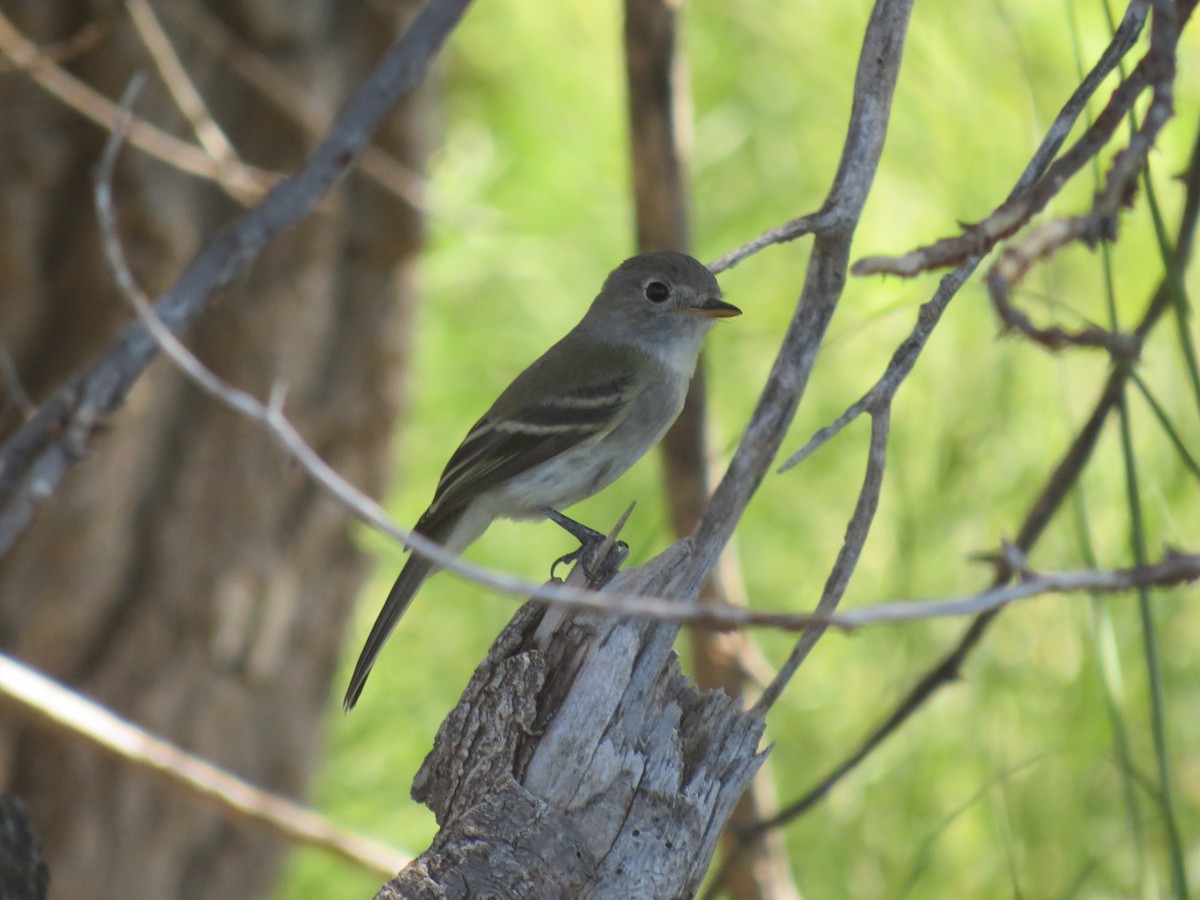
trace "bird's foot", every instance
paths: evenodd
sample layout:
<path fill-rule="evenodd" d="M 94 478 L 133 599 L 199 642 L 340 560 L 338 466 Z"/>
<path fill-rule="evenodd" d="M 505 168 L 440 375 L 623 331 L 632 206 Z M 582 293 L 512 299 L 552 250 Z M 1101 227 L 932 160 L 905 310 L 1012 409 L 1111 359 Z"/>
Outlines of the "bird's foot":
<path fill-rule="evenodd" d="M 581 542 L 580 548 L 561 557 L 552 564 L 551 579 L 555 578 L 556 569 L 561 564 L 569 564 L 579 561 L 588 580 L 592 582 L 604 581 L 617 571 L 630 554 L 628 544 L 623 541 L 610 542 L 607 536 L 576 521 L 549 507 L 543 507 L 541 512 Z"/>

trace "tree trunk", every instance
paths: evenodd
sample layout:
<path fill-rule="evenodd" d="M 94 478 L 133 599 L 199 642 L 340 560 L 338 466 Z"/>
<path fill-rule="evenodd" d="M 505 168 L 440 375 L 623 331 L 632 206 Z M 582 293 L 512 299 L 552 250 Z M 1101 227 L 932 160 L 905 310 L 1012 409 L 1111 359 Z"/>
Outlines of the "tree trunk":
<path fill-rule="evenodd" d="M 289 794 L 303 793 L 321 753 L 320 725 L 352 600 L 365 562 L 348 538 L 346 516 L 285 461 L 261 429 L 209 401 L 162 361 L 147 372 L 107 431 L 0 566 L 0 646 L 141 724 L 261 785 Z M 400 409 L 412 292 L 408 273 L 420 243 L 419 214 L 408 204 L 355 175 L 316 215 L 276 244 L 243 282 L 223 296 L 187 341 L 221 376 L 264 397 L 277 381 L 288 385 L 288 415 L 319 452 L 352 481 L 378 495 L 386 474 L 388 441 Z M 73 742 L 0 717 L 0 770 L 7 785 L 26 800 L 43 841 L 56 898 L 262 896 L 274 882 L 282 846 L 260 830 L 235 826 L 171 794 L 162 784 Z M 37 403 L 101 349 L 130 315 L 103 264 L 89 180 L 106 134 L 23 76 L 0 79 L 0 334 L 24 389 Z M 246 44 L 280 70 L 306 105 L 332 110 L 405 23 L 369 4 L 211 0 L 207 11 Z M 124 244 L 144 288 L 151 294 L 168 283 L 199 244 L 234 212 L 233 202 L 214 185 L 129 149 L 123 156 L 116 187 Z M 158 5 L 174 46 L 243 160 L 282 172 L 296 167 L 315 137 L 234 74 L 231 59 L 204 45 L 171 14 L 192 8 L 191 0 Z M 64 41 L 99 22 L 99 39 L 62 64 L 107 97 L 118 97 L 133 71 L 155 69 L 119 2 L 47 0 L 12 11 L 15 24 L 42 46 Z M 413 99 L 376 141 L 409 167 L 422 164 L 421 101 Z M 152 77 L 135 112 L 186 139 L 191 134 L 159 81 Z M 14 403 L 0 407 L 0 438 L 20 424 Z"/>
<path fill-rule="evenodd" d="M 729 815 L 766 756 L 757 750 L 764 722 L 721 691 L 701 692 L 679 671 L 672 648 L 680 626 L 676 624 L 568 613 L 528 603 L 499 637 L 438 733 L 435 746 L 416 777 L 412 795 L 435 811 L 441 829 L 432 846 L 380 891 L 379 898 L 519 897 L 528 900 L 559 898 L 683 898 L 695 894 Z M 685 540 L 651 562 L 616 578 L 610 587 L 613 592 L 673 597 L 680 590 L 676 578 L 692 563 Z"/>

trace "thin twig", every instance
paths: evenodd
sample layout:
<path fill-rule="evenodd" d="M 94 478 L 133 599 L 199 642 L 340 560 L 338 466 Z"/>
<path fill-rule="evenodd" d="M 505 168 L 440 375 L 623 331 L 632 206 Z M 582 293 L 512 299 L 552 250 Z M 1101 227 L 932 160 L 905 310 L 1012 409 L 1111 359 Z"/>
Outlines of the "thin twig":
<path fill-rule="evenodd" d="M 126 295 L 165 354 L 204 390 L 248 418 L 261 424 L 312 477 L 362 520 L 450 570 L 492 588 L 566 607 L 721 628 L 761 626 L 793 630 L 833 627 L 848 630 L 882 622 L 909 621 L 942 615 L 966 614 L 953 611 L 976 603 L 989 608 L 1039 593 L 1066 590 L 1120 590 L 1120 573 L 1072 573 L 1042 576 L 1046 587 L 1035 591 L 1024 585 L 1043 583 L 1031 580 L 1010 593 L 992 592 L 973 598 L 958 598 L 947 601 L 900 601 L 837 615 L 774 613 L 633 595 L 603 594 L 555 585 L 538 585 L 466 563 L 434 542 L 396 526 L 378 505 L 344 480 L 314 452 L 283 415 L 283 392 L 277 389 L 266 406 L 247 393 L 225 383 L 203 365 L 157 317 L 156 312 L 133 280 L 117 236 L 110 180 L 122 132 L 118 126 L 110 140 L 97 175 L 97 203 L 106 254 L 122 292 Z M 1172 556 L 1174 568 L 1153 567 L 1137 575 L 1150 584 L 1172 583 L 1190 570 L 1178 568 L 1194 561 L 1200 574 L 1200 557 Z M 864 489 L 864 504 L 877 497 L 877 482 L 882 474 L 882 450 L 886 442 L 886 415 L 872 443 L 872 472 Z M 852 523 L 852 534 L 860 549 L 866 533 L 856 533 Z M 853 562 L 848 553 L 842 577 L 848 577 Z M 874 493 L 865 489 L 875 482 Z"/>
<path fill-rule="evenodd" d="M 280 179 L 276 173 L 239 163 L 224 165 L 199 148 L 170 134 L 143 120 L 133 119 L 128 128 L 130 143 L 152 156 L 188 173 L 214 181 L 243 206 L 257 200 Z M 33 79 L 51 94 L 106 130 L 112 131 L 118 115 L 118 106 L 63 69 L 23 35 L 4 15 L 0 12 L 0 49 L 19 67 L 28 71 Z"/>
<path fill-rule="evenodd" d="M 202 97 L 190 78 L 147 0 L 125 0 L 125 6 L 143 43 L 151 55 L 169 92 L 180 110 L 188 120 L 198 140 L 212 158 L 223 168 L 241 162 L 232 144 L 210 113 Z"/>
<path fill-rule="evenodd" d="M 1144 169 L 1148 155 L 1162 129 L 1173 114 L 1173 86 L 1176 69 L 1175 50 L 1180 34 L 1173 6 L 1164 0 L 1156 2 L 1151 34 L 1150 55 L 1156 59 L 1152 101 L 1143 118 L 1143 125 L 1135 131 L 1127 147 L 1116 154 L 1103 189 L 1098 192 L 1091 210 L 1083 215 L 1054 219 L 1036 228 L 1019 242 L 1007 248 L 988 274 L 987 283 L 991 299 L 1005 329 L 1017 331 L 1053 351 L 1068 346 L 1103 347 L 1115 356 L 1132 359 L 1140 348 L 1126 336 L 1094 326 L 1073 333 L 1058 326 L 1037 327 L 1027 315 L 1013 305 L 1010 299 L 1012 287 L 1022 279 L 1035 263 L 1050 257 L 1064 246 L 1080 240 L 1090 248 L 1101 241 L 1114 242 L 1117 238 L 1118 213 L 1121 207 L 1131 205 L 1139 173 Z"/>
<path fill-rule="evenodd" d="M 856 567 L 878 507 L 886 464 L 891 409 L 885 408 L 872 416 L 872 428 L 865 474 L 856 505 L 835 563 L 827 579 L 815 612 L 820 615 L 831 616 L 841 600 Z M 824 628 L 818 627 L 805 631 L 772 681 L 755 704 L 754 710 L 764 714 L 775 702 L 824 632 Z"/>
<path fill-rule="evenodd" d="M 209 10 L 196 0 L 177 0 L 165 6 L 163 13 L 182 25 L 188 35 L 201 43 L 235 74 L 310 135 L 316 137 L 328 131 L 332 120 L 330 116 L 310 102 L 298 91 L 295 83 L 268 59 L 230 30 Z M 376 144 L 369 144 L 363 150 L 357 169 L 405 203 L 426 214 L 432 213 L 426 201 L 428 186 L 423 177 Z"/>
<path fill-rule="evenodd" d="M 1014 585 L 988 590 L 974 595 L 934 600 L 903 600 L 849 611 L 830 617 L 831 624 L 849 630 L 871 625 L 977 615 L 999 609 L 1013 602 L 1041 595 L 1080 592 L 1112 593 L 1142 590 L 1152 587 L 1172 587 L 1200 580 L 1200 553 L 1181 553 L 1168 550 L 1161 562 L 1115 570 L 1085 570 L 1066 572 L 1031 574 Z"/>
<path fill-rule="evenodd" d="M 693 596 L 729 540 L 735 526 L 772 464 L 805 390 L 819 348 L 845 284 L 851 239 L 875 175 L 884 141 L 911 8 L 911 0 L 877 0 L 866 28 L 856 73 L 853 107 L 839 167 L 822 210 L 825 227 L 817 232 L 801 296 L 759 401 L 724 477 L 720 481 L 694 533 L 696 562 L 691 584 L 684 585 L 684 596 Z"/>
<path fill-rule="evenodd" d="M 901 385 L 911 372 L 927 341 L 948 305 L 979 264 L 981 257 L 973 257 L 943 277 L 933 297 L 922 306 L 913 330 L 897 349 L 881 377 L 864 396 L 854 403 L 833 423 L 817 431 L 808 442 L 778 469 L 782 472 L 796 465 L 841 431 L 847 425 L 868 409 L 878 409 L 890 403 Z M 1061 109 L 1006 199 L 1011 202 L 1025 195 L 1041 178 L 1066 139 L 1090 98 L 1136 41 L 1146 18 L 1146 0 L 1132 0 L 1109 45 Z"/>
<path fill-rule="evenodd" d="M 1174 72 L 1174 53 L 1180 32 L 1193 11 L 1197 0 L 1182 0 L 1168 18 L 1157 8 L 1150 50 L 1112 93 L 1109 103 L 1069 151 L 1052 164 L 1028 193 L 1005 202 L 984 220 L 965 226 L 958 237 L 943 239 L 898 257 L 874 256 L 858 260 L 851 269 L 854 275 L 889 274 L 910 277 L 922 272 L 957 264 L 971 257 L 985 255 L 1002 239 L 1009 237 L 1045 208 L 1071 178 L 1108 144 L 1123 119 L 1147 87 L 1153 88 L 1154 99 L 1143 121 L 1143 127 L 1115 165 L 1101 201 L 1104 208 L 1115 210 L 1149 150 L 1148 142 L 1156 136 L 1170 114 L 1170 85 Z M 1144 19 L 1146 2 L 1135 2 L 1138 14 Z"/>
<path fill-rule="evenodd" d="M 1087 215 L 1052 219 L 1035 227 L 1019 241 L 1009 245 L 987 274 L 986 281 L 990 298 L 1005 331 L 1016 331 L 1049 350 L 1057 351 L 1067 347 L 1089 347 L 1106 349 L 1113 357 L 1133 360 L 1140 348 L 1129 336 L 1093 325 L 1076 331 L 1070 331 L 1059 326 L 1042 327 L 1035 325 L 1030 317 L 1014 305 L 1011 299 L 1012 290 L 1038 261 L 1048 258 L 1064 246 L 1079 240 L 1093 248 L 1100 240 L 1113 241 L 1116 237 L 1115 219 L 1094 212 Z"/>
<path fill-rule="evenodd" d="M 167 293 L 156 301 L 157 315 L 174 334 L 184 329 L 204 310 L 210 297 L 242 275 L 270 241 L 308 215 L 353 162 L 375 128 L 400 96 L 421 84 L 432 61 L 471 0 L 429 0 L 403 36 L 397 40 L 339 117 L 338 122 L 297 173 L 275 186 L 262 201 L 221 231 L 201 250 Z M 91 439 L 103 422 L 120 404 L 157 351 L 158 344 L 139 321 L 122 332 L 96 364 L 78 374 L 0 448 L 0 557 L 6 553 L 73 464 L 87 454 Z M 7 21 L 0 18 L 0 47 L 4 46 L 3 35 Z"/>
<path fill-rule="evenodd" d="M 807 235 L 816 233 L 830 227 L 834 220 L 833 212 L 823 209 L 818 212 L 802 216 L 768 230 L 745 244 L 726 253 L 709 263 L 708 267 L 715 275 L 732 268 L 744 260 L 766 248 L 777 244 L 786 243 Z"/>
<path fill-rule="evenodd" d="M 917 711 L 943 686 L 955 682 L 967 657 L 977 647 L 998 613 L 999 608 L 979 613 L 952 648 L 928 668 L 893 707 L 846 756 L 805 793 L 770 820 L 747 830 L 747 840 L 764 829 L 782 826 L 811 809 Z M 1079 478 L 1096 445 L 1104 425 L 1120 397 L 1130 370 L 1126 365 L 1115 365 L 1092 411 L 1030 507 L 1013 543 L 1024 555 L 1030 551 Z M 1182 271 L 1190 260 L 1200 212 L 1200 129 L 1197 130 L 1184 180 L 1186 191 L 1174 253 L 1176 264 Z M 1133 335 L 1143 342 L 1171 304 L 1170 288 L 1166 280 L 1156 289 Z M 992 585 L 999 588 L 1012 575 L 1005 566 L 1000 566 Z"/>
<path fill-rule="evenodd" d="M 57 727 L 84 738 L 140 769 L 152 771 L 172 785 L 232 816 L 268 827 L 291 840 L 323 849 L 367 870 L 390 877 L 407 864 L 411 856 L 335 824 L 314 811 L 286 797 L 265 791 L 119 716 L 93 700 L 67 688 L 6 655 L 0 654 L 0 692 L 26 710 L 37 722 Z"/>
<path fill-rule="evenodd" d="M 573 608 L 720 628 L 762 626 L 793 630 L 836 628 L 848 631 L 870 625 L 978 613 L 1043 593 L 1075 591 L 1113 592 L 1143 585 L 1172 585 L 1200 577 L 1200 554 L 1171 554 L 1158 565 L 1126 570 L 1053 573 L 1029 577 L 1016 587 L 994 589 L 971 597 L 926 601 L 896 601 L 839 614 L 827 614 L 824 609 L 812 614 L 769 613 L 730 606 L 705 605 L 637 595 L 601 594 L 553 585 L 538 585 L 464 562 L 434 542 L 396 526 L 378 505 L 344 480 L 315 453 L 283 415 L 283 391 L 276 389 L 269 404 L 263 405 L 251 395 L 222 381 L 199 361 L 158 318 L 154 308 L 135 283 L 117 237 L 111 179 L 122 132 L 118 126 L 109 142 L 97 174 L 96 196 L 106 255 L 121 288 L 167 356 L 206 392 L 267 429 L 305 470 L 360 519 L 460 575 L 495 589 Z M 873 435 L 868 473 L 843 551 L 826 587 L 827 608 L 836 603 L 861 549 L 882 478 L 888 424 L 886 412 L 878 415 Z"/>

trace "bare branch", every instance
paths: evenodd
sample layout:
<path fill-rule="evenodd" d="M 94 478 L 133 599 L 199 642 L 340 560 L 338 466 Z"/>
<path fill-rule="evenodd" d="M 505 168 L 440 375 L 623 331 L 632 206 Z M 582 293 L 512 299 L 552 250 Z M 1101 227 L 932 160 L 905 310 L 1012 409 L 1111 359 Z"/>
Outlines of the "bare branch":
<path fill-rule="evenodd" d="M 1000 610 L 994 609 L 978 615 L 952 648 L 929 667 L 886 715 L 864 737 L 855 748 L 808 791 L 768 822 L 748 831 L 748 839 L 760 830 L 785 824 L 812 808 L 918 710 L 943 686 L 956 680 L 966 659 L 980 642 Z M 1028 511 L 1013 543 L 1024 554 L 1028 554 L 1080 476 L 1096 445 L 1104 424 L 1120 399 L 1130 369 L 1119 364 L 1112 371 L 1091 413 L 1052 472 Z M 1190 258 L 1200 212 L 1200 133 L 1198 129 L 1184 179 L 1186 191 L 1174 254 L 1176 266 L 1185 268 Z M 1155 291 L 1134 333 L 1138 341 L 1143 341 L 1169 307 L 1171 291 L 1165 279 Z M 1001 565 L 992 584 L 992 588 L 1001 587 L 1013 574 Z"/>
<path fill-rule="evenodd" d="M 890 404 L 900 386 L 911 372 L 927 341 L 948 305 L 979 264 L 981 258 L 973 257 L 942 278 L 934 296 L 921 307 L 916 324 L 906 340 L 897 348 L 884 373 L 866 394 L 852 405 L 833 423 L 817 431 L 803 447 L 780 467 L 781 472 L 796 465 L 833 437 L 863 412 Z M 1037 183 L 1062 145 L 1091 96 L 1134 44 L 1146 17 L 1146 0 L 1132 0 L 1108 47 L 1061 109 L 1005 201 L 1011 202 L 1024 195 Z"/>
<path fill-rule="evenodd" d="M 1151 50 L 1147 57 L 1156 59 L 1152 102 L 1128 146 L 1116 155 L 1102 191 L 1096 197 L 1092 210 L 1085 215 L 1052 220 L 1037 228 L 1017 245 L 1009 247 L 989 272 L 987 283 L 992 301 L 1005 328 L 1018 331 L 1053 351 L 1069 345 L 1103 347 L 1116 357 L 1133 358 L 1140 348 L 1127 337 L 1094 326 L 1072 333 L 1060 327 L 1039 328 L 1008 300 L 1012 286 L 1021 280 L 1035 263 L 1051 256 L 1061 248 L 1076 241 L 1082 241 L 1090 248 L 1100 241 L 1116 241 L 1119 208 L 1131 205 L 1137 176 L 1144 168 L 1148 154 L 1161 130 L 1173 113 L 1173 89 L 1176 66 L 1174 47 L 1179 37 L 1179 24 L 1175 18 L 1175 10 L 1168 2 L 1157 2 L 1151 33 Z"/>
<path fill-rule="evenodd" d="M 0 654 L 0 692 L 29 713 L 39 724 L 54 726 L 86 739 L 137 768 L 149 771 L 190 795 L 238 819 L 263 825 L 291 840 L 323 849 L 367 870 L 389 876 L 408 862 L 408 855 L 339 826 L 310 809 L 286 797 L 269 793 L 115 714 L 102 705 L 67 688 L 6 655 Z"/>
<path fill-rule="evenodd" d="M 311 135 L 318 136 L 327 132 L 331 124 L 330 117 L 310 103 L 296 90 L 295 84 L 268 59 L 230 30 L 202 4 L 194 0 L 178 0 L 165 6 L 162 12 L 182 25 L 188 35 L 198 40 L 250 86 Z M 427 185 L 423 177 L 397 160 L 394 156 L 375 144 L 369 144 L 362 151 L 357 169 L 388 191 L 417 210 L 429 213 L 426 201 Z"/>
<path fill-rule="evenodd" d="M 1131 360 L 1137 357 L 1139 343 L 1128 335 L 1111 332 L 1098 326 L 1090 326 L 1077 331 L 1070 331 L 1059 326 L 1041 327 L 1035 325 L 1029 316 L 1014 305 L 1010 298 L 1012 288 L 1021 281 L 1036 262 L 1049 257 L 1062 247 L 1077 240 L 1082 240 L 1090 247 L 1101 240 L 1115 240 L 1115 232 L 1104 233 L 1103 229 L 1113 227 L 1115 219 L 1094 212 L 1084 216 L 1050 220 L 1036 227 L 1019 242 L 1007 247 L 986 277 L 986 284 L 995 309 L 1005 331 L 1017 331 L 1051 351 L 1070 346 L 1103 348 L 1116 358 Z"/>
<path fill-rule="evenodd" d="M 145 152 L 181 170 L 216 182 L 233 198 L 245 206 L 259 198 L 280 179 L 275 173 L 238 163 L 224 164 L 199 148 L 170 134 L 143 120 L 134 119 L 128 128 L 130 142 Z M 112 131 L 118 116 L 118 106 L 63 69 L 22 34 L 4 15 L 0 12 L 0 49 L 20 68 L 27 69 L 34 80 L 54 96 L 105 129 Z"/>
<path fill-rule="evenodd" d="M 272 189 L 262 202 L 226 227 L 198 254 L 169 291 L 155 302 L 158 316 L 174 334 L 188 326 L 204 309 L 210 296 L 242 275 L 270 241 L 309 214 L 367 144 L 369 136 L 400 95 L 415 88 L 471 0 L 431 0 L 391 49 L 342 114 L 335 127 L 298 172 Z M 92 435 L 119 405 L 156 352 L 157 344 L 140 322 L 123 331 L 99 362 L 79 374 L 0 448 L 0 556 L 6 552 L 73 463 L 86 454 Z M 0 47 L 14 32 L 5 20 L 0 19 Z"/>
<path fill-rule="evenodd" d="M 220 380 L 191 354 L 168 328 L 134 282 L 116 236 L 111 178 L 122 131 L 119 126 L 110 140 L 97 176 L 97 201 L 106 252 L 118 282 L 150 332 L 171 360 L 212 396 L 265 427 L 307 472 L 362 520 L 450 570 L 492 588 L 573 609 L 719 628 L 766 626 L 789 630 L 809 630 L 814 636 L 795 652 L 800 660 L 826 627 L 848 630 L 885 622 L 906 621 L 995 610 L 1006 603 L 1041 593 L 1084 590 L 1115 591 L 1140 586 L 1177 584 L 1200 576 L 1200 554 L 1171 554 L 1163 564 L 1128 570 L 1053 574 L 1030 578 L 1015 587 L 990 591 L 972 597 L 933 601 L 900 601 L 833 615 L 865 540 L 878 500 L 886 454 L 888 411 L 877 414 L 864 486 L 841 553 L 814 614 L 771 613 L 724 605 L 690 603 L 633 594 L 602 594 L 554 584 L 540 586 L 463 562 L 433 541 L 397 527 L 376 503 L 346 482 L 318 456 L 282 415 L 283 391 L 276 388 L 268 406 Z M 770 705 L 790 676 L 793 665 L 765 692 L 760 704 Z"/>
<path fill-rule="evenodd" d="M 197 138 L 208 153 L 222 168 L 241 162 L 230 141 L 213 118 L 199 92 L 192 82 L 147 0 L 125 0 L 125 6 L 145 46 L 152 56 L 166 86 L 179 109 L 189 121 Z"/>
<path fill-rule="evenodd" d="M 1067 153 L 1057 160 L 1028 192 L 1009 199 L 984 220 L 964 227 L 961 236 L 943 239 L 899 257 L 875 256 L 859 259 L 850 270 L 856 275 L 893 274 L 908 278 L 925 271 L 960 264 L 970 258 L 987 254 L 999 241 L 1014 234 L 1044 208 L 1073 175 L 1105 147 L 1128 112 L 1147 87 L 1153 87 L 1155 98 L 1144 118 L 1142 129 L 1124 153 L 1130 161 L 1114 169 L 1103 203 L 1114 206 L 1130 182 L 1129 167 L 1134 159 L 1144 159 L 1149 147 L 1145 140 L 1154 138 L 1170 114 L 1171 81 L 1174 73 L 1174 52 L 1181 30 L 1194 8 L 1196 0 L 1181 0 L 1174 15 L 1164 15 L 1161 7 L 1156 7 L 1151 47 L 1127 78 L 1114 91 L 1107 106 Z M 1132 45 L 1145 19 L 1146 0 L 1133 0 L 1110 49 L 1119 51 L 1105 56 L 1114 64 Z"/>
<path fill-rule="evenodd" d="M 868 23 L 858 64 L 849 128 L 837 174 L 823 209 L 826 225 L 816 236 L 801 297 L 748 427 L 695 532 L 697 564 L 692 592 L 697 589 L 730 537 L 737 521 L 771 465 L 803 394 L 819 348 L 844 286 L 852 236 L 873 179 L 884 141 L 911 8 L 911 0 L 877 0 Z"/>
<path fill-rule="evenodd" d="M 1048 593 L 1114 593 L 1131 591 L 1143 587 L 1168 587 L 1200 580 L 1200 553 L 1183 554 L 1169 551 L 1161 562 L 1152 565 L 1107 571 L 1093 570 L 1032 575 L 1026 580 L 1008 588 L 995 588 L 973 596 L 927 601 L 899 601 L 837 615 L 838 623 L 855 627 L 886 622 L 907 622 L 952 616 L 975 615 L 975 619 L 958 647 L 920 681 L 918 685 L 857 750 L 805 795 L 779 812 L 776 816 L 745 830 L 742 836 L 750 841 L 767 830 L 787 823 L 810 808 L 903 722 L 937 687 L 956 676 L 967 653 L 977 644 L 988 624 L 1002 608 L 1013 602 Z"/>
<path fill-rule="evenodd" d="M 826 583 L 815 611 L 817 615 L 830 617 L 838 606 L 857 564 L 877 510 L 885 471 L 890 420 L 890 409 L 885 408 L 873 416 L 871 437 L 864 481 L 841 548 Z M 819 626 L 804 632 L 786 661 L 755 705 L 755 710 L 763 713 L 773 705 L 813 647 L 822 636 L 825 629 Z"/>
<path fill-rule="evenodd" d="M 885 604 L 853 610 L 831 617 L 831 623 L 845 629 L 854 629 L 875 624 L 920 621 L 937 618 L 977 615 L 997 610 L 1013 602 L 1045 594 L 1086 592 L 1095 594 L 1124 592 L 1149 587 L 1172 587 L 1200 580 L 1200 553 L 1182 553 L 1168 550 L 1161 562 L 1151 565 L 1112 570 L 1091 570 L 1038 574 L 1031 573 L 1015 585 L 992 589 L 975 595 L 937 600 L 893 601 Z"/>
<path fill-rule="evenodd" d="M 724 254 L 707 265 L 715 275 L 727 270 L 769 246 L 789 242 L 810 234 L 816 233 L 830 227 L 834 219 L 834 215 L 825 208 L 815 213 L 799 217 L 767 231 L 743 245 Z"/>
<path fill-rule="evenodd" d="M 1171 584 L 1190 579 L 1193 568 L 1200 567 L 1200 556 L 1174 555 L 1161 565 L 1113 573 L 1070 573 L 1032 578 L 1013 588 L 991 591 L 971 598 L 936 601 L 901 601 L 836 615 L 830 614 L 841 596 L 861 550 L 878 498 L 885 460 L 888 417 L 885 411 L 876 418 L 866 481 L 843 548 L 816 613 L 806 615 L 753 611 L 738 607 L 688 603 L 635 595 L 601 594 L 555 585 L 539 586 L 463 562 L 436 543 L 395 526 L 379 506 L 343 480 L 307 445 L 282 414 L 283 391 L 275 390 L 268 406 L 222 381 L 195 358 L 157 317 L 154 308 L 135 285 L 116 237 L 110 180 L 121 133 L 119 127 L 110 141 L 97 175 L 97 201 L 104 237 L 105 250 L 120 285 L 165 353 L 204 390 L 249 418 L 262 424 L 317 481 L 363 520 L 442 565 L 481 584 L 510 593 L 529 593 L 534 599 L 571 608 L 713 627 L 767 626 L 791 630 L 808 630 L 813 637 L 797 648 L 797 666 L 824 628 L 855 629 L 866 625 L 977 612 L 1040 593 L 1073 590 L 1124 590 L 1139 584 Z M 759 703 L 770 706 L 796 667 L 786 667 Z"/>

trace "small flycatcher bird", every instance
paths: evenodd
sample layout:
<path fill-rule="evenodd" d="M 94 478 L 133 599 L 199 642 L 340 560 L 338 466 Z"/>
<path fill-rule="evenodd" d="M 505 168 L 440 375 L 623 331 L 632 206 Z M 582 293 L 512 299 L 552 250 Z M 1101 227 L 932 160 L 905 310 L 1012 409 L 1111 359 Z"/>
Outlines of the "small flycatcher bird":
<path fill-rule="evenodd" d="M 581 321 L 512 382 L 471 430 L 447 463 L 430 505 L 413 529 L 458 554 L 481 536 L 495 518 L 526 519 L 548 515 L 597 493 L 629 468 L 662 437 L 682 407 L 704 337 L 715 319 L 740 315 L 741 310 L 722 300 L 717 280 L 698 260 L 678 252 L 653 252 L 628 259 L 611 273 Z M 397 578 L 361 652 L 344 699 L 345 711 L 353 708 L 382 647 L 423 582 L 436 571 L 435 564 L 414 552 Z"/>

